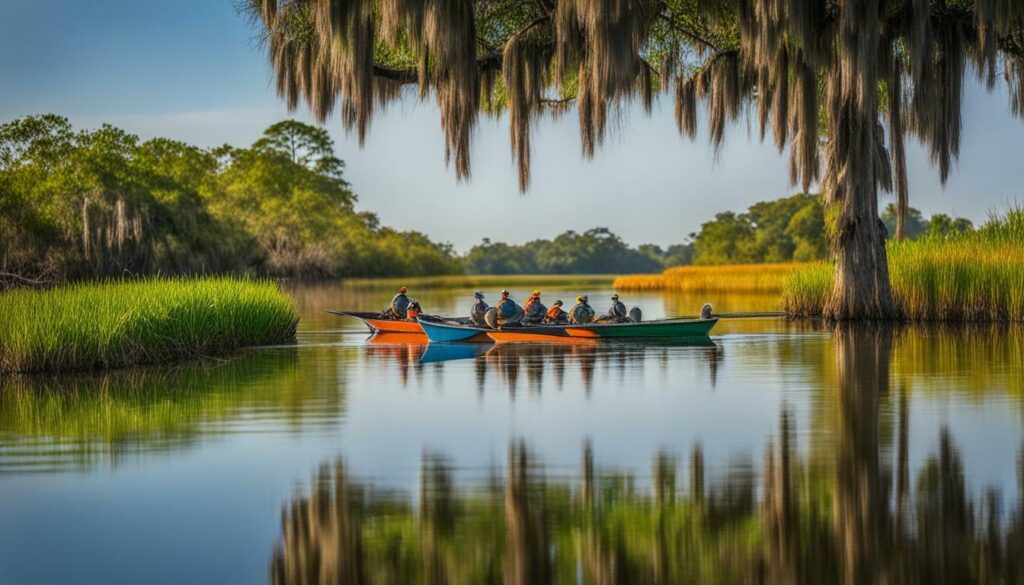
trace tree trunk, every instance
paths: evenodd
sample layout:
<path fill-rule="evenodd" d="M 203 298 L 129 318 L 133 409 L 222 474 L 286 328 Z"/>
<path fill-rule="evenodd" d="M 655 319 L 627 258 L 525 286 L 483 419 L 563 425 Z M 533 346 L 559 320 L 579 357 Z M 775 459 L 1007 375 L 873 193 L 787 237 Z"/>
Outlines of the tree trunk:
<path fill-rule="evenodd" d="M 836 272 L 833 292 L 824 309 L 824 317 L 837 320 L 892 319 L 895 313 L 891 292 L 882 225 L 878 215 L 878 184 L 891 186 L 892 178 L 878 117 L 878 67 L 879 11 L 878 0 L 845 0 L 841 6 L 838 61 L 828 81 L 826 104 L 829 112 L 829 143 L 826 148 L 824 186 Z"/>

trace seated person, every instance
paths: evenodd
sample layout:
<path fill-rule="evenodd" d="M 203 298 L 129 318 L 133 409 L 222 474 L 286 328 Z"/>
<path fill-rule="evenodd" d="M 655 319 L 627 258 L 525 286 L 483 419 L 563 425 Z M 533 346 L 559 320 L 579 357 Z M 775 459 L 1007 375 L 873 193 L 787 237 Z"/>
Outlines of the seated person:
<path fill-rule="evenodd" d="M 547 312 L 547 308 L 542 303 L 540 298 L 541 290 L 534 290 L 524 306 L 525 314 L 523 321 L 524 324 L 538 324 L 543 321 Z"/>
<path fill-rule="evenodd" d="M 406 318 L 409 320 L 414 320 L 422 314 L 421 308 L 418 300 L 415 299 L 410 301 L 409 305 L 406 312 Z"/>
<path fill-rule="evenodd" d="M 611 296 L 612 304 L 608 312 L 608 316 L 612 317 L 623 318 L 627 317 L 627 307 L 619 299 L 619 294 L 614 294 Z"/>
<path fill-rule="evenodd" d="M 611 298 L 612 304 L 607 313 L 598 318 L 597 321 L 603 323 L 626 323 L 631 321 L 628 315 L 627 308 L 619 299 L 619 294 L 613 294 Z"/>
<path fill-rule="evenodd" d="M 585 295 L 581 295 L 576 298 L 577 303 L 569 312 L 569 319 L 572 324 L 587 324 L 593 322 L 595 314 L 594 310 L 588 303 L 588 297 Z"/>
<path fill-rule="evenodd" d="M 510 298 L 508 290 L 502 290 L 500 294 L 502 298 L 496 306 L 497 312 L 497 323 L 498 327 L 520 325 L 525 315 L 525 311 L 520 307 Z"/>
<path fill-rule="evenodd" d="M 405 319 L 410 302 L 407 296 L 407 288 L 403 286 L 393 298 L 389 307 L 382 312 L 382 317 L 388 319 Z"/>
<path fill-rule="evenodd" d="M 569 321 L 568 313 L 562 309 L 563 301 L 559 300 L 556 300 L 551 308 L 547 312 L 544 318 L 543 322 L 547 324 L 567 324 Z"/>
<path fill-rule="evenodd" d="M 480 327 L 486 326 L 485 316 L 489 308 L 488 304 L 484 300 L 484 296 L 482 292 L 476 291 L 474 295 L 476 302 L 471 309 L 470 318 L 471 323 Z"/>

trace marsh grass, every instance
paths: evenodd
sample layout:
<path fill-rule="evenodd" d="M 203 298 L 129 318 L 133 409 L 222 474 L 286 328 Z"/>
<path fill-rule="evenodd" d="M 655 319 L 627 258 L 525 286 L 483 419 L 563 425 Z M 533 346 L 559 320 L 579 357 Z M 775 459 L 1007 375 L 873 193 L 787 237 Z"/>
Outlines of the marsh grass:
<path fill-rule="evenodd" d="M 682 266 L 669 269 L 658 275 L 628 275 L 615 278 L 614 289 L 622 291 L 641 291 L 660 290 L 664 291 L 704 293 L 709 292 L 722 292 L 752 294 L 778 294 L 782 292 L 787 278 L 808 265 L 800 263 L 775 263 L 771 264 L 755 264 L 700 266 Z"/>
<path fill-rule="evenodd" d="M 913 241 L 889 242 L 887 247 L 893 295 L 901 319 L 919 321 L 1024 321 L 1024 210 L 1016 209 L 993 219 L 976 231 L 942 237 L 928 237 Z M 794 315 L 819 316 L 832 287 L 833 277 L 831 264 L 822 263 L 803 267 L 786 280 L 782 303 L 783 310 Z"/>
<path fill-rule="evenodd" d="M 0 373 L 23 373 L 84 371 L 169 363 L 192 358 L 224 355 L 245 347 L 285 342 L 294 336 L 298 316 L 292 302 L 273 282 L 231 278 L 177 278 L 119 281 L 73 285 L 45 291 L 20 290 L 0 295 Z"/>

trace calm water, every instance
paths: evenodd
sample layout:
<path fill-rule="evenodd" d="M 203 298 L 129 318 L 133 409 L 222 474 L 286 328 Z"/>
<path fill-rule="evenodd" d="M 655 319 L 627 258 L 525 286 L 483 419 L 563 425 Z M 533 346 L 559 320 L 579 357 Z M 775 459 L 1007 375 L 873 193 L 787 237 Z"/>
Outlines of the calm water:
<path fill-rule="evenodd" d="M 19 380 L 0 389 L 0 583 L 434 583 L 941 582 L 1024 582 L 1024 336 L 1017 327 L 830 329 L 814 324 L 761 319 L 720 323 L 708 346 L 621 344 L 427 347 L 400 339 L 368 340 L 360 324 L 326 314 L 326 308 L 380 309 L 391 291 L 324 285 L 292 288 L 303 316 L 296 346 L 261 349 L 225 362 L 77 378 Z M 649 293 L 623 299 L 644 308 L 646 318 L 695 313 L 705 299 L 721 311 L 773 309 L 774 299 L 753 297 L 686 298 Z M 472 290 L 413 291 L 430 313 L 467 313 Z M 547 291 L 545 298 L 572 299 L 574 291 Z M 602 310 L 611 291 L 590 291 Z"/>

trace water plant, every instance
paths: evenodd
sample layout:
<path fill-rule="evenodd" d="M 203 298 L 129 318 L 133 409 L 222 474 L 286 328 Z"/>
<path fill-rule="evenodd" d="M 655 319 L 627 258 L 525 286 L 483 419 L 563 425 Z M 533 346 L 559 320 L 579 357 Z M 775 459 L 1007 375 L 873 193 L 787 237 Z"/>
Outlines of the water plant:
<path fill-rule="evenodd" d="M 0 295 L 0 373 L 59 372 L 96 370 L 141 365 L 163 364 L 197 357 L 226 355 L 241 348 L 283 342 L 293 338 L 298 318 L 292 302 L 273 282 L 233 278 L 176 278 L 164 279 L 124 280 L 72 285 L 49 290 L 21 290 Z"/>

